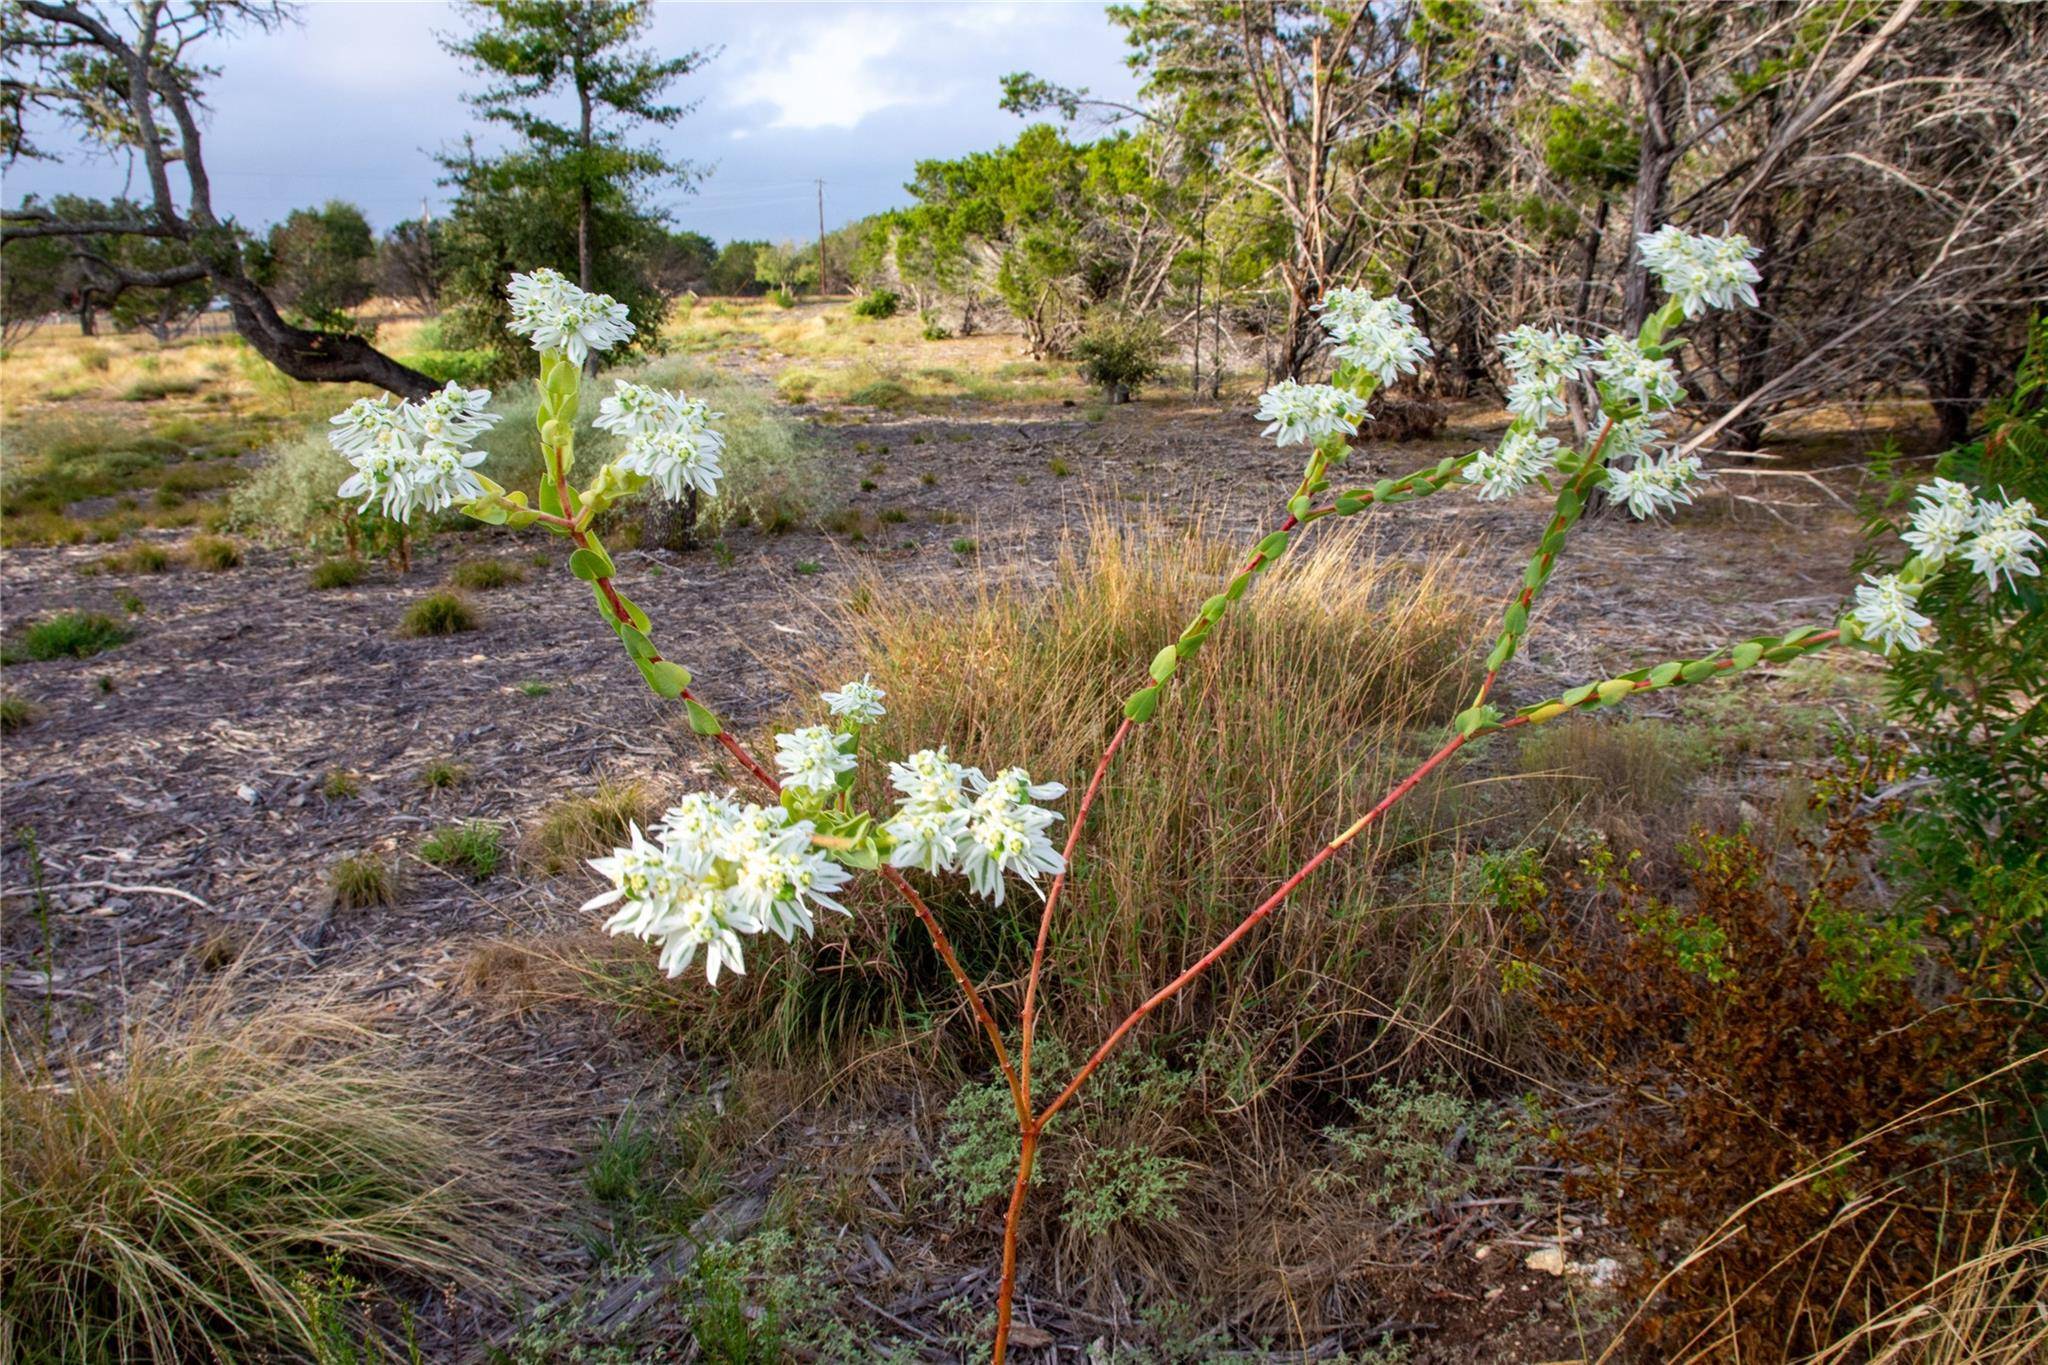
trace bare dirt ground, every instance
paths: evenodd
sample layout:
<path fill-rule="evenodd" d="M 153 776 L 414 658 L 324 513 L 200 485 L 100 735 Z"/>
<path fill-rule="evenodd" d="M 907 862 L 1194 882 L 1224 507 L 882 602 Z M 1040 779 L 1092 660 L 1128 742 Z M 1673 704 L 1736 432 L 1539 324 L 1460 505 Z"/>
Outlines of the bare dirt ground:
<path fill-rule="evenodd" d="M 706 1084 L 716 1059 L 651 1059 L 586 1011 L 507 1016 L 459 987 L 476 944 L 575 925 L 590 875 L 541 876 L 512 860 L 481 883 L 430 867 L 412 854 L 428 829 L 475 817 L 504 823 L 512 846 L 543 806 L 606 775 L 639 776 L 664 793 L 728 777 L 672 710 L 640 688 L 554 546 L 488 531 L 433 538 L 405 578 L 380 565 L 357 588 L 309 591 L 304 558 L 258 547 L 233 571 L 80 575 L 104 551 L 90 547 L 9 549 L 4 560 L 5 613 L 11 623 L 77 607 L 120 614 L 124 593 L 142 598 L 133 640 L 101 656 L 9 667 L 8 691 L 39 705 L 40 718 L 4 741 L 6 1008 L 51 1015 L 55 1047 L 91 1054 L 132 1009 L 152 1009 L 233 960 L 266 990 L 308 992 L 368 1006 L 422 1050 L 458 1053 L 476 1068 L 481 1102 L 505 1107 L 505 1139 L 553 1171 L 573 1170 L 592 1113 L 612 1112 L 634 1092 Z M 1110 410 L 1100 422 L 1054 403 L 925 416 L 804 410 L 845 509 L 839 532 L 735 533 L 719 552 L 622 554 L 620 576 L 732 727 L 757 732 L 787 699 L 780 680 L 795 651 L 818 644 L 860 573 L 874 568 L 943 578 L 988 569 L 1049 578 L 1061 541 L 1090 515 L 1200 525 L 1247 540 L 1278 520 L 1300 462 L 1266 443 L 1245 413 L 1163 399 Z M 1728 640 L 1828 618 L 1847 586 L 1856 525 L 1840 481 L 1729 477 L 1673 530 L 1605 516 L 1580 531 L 1505 691 L 1515 701 Z M 1579 1355 L 1569 1283 L 1524 1270 L 1524 1254 L 1561 1230 L 1505 1211 L 1473 1210 L 1377 1325 L 1410 1343 L 1418 1360 L 1531 1360 Z M 908 1227 L 835 1268 L 910 1358 L 957 1359 L 950 1331 L 989 1296 L 982 1244 L 947 1249 Z M 1448 495 L 1371 515 L 1368 542 L 1378 554 L 1456 553 L 1460 586 L 1484 602 L 1505 597 L 1545 513 L 1536 495 L 1503 505 Z M 910 1112 L 875 1123 L 815 1116 L 736 1185 L 760 1192 L 805 1148 L 863 1147 L 878 1196 L 928 1152 L 933 1116 Z M 529 581 L 475 597 L 482 628 L 445 638 L 400 639 L 399 619 L 455 562 L 482 556 L 521 563 Z M 334 911 L 322 871 L 337 856 L 382 850 L 405 867 L 398 909 Z M 1052 1359 L 1111 1358 L 1118 1326 L 1037 1292 L 1025 1307 Z M 1481 440 L 1491 413 L 1461 412 L 1442 442 L 1366 448 L 1346 480 L 1401 473 Z M 589 1258 L 566 1233 L 539 1227 L 535 1254 L 572 1278 Z M 442 1324 L 452 1360 L 510 1325 L 456 1316 Z M 444 761 L 470 769 L 466 784 L 430 791 L 421 770 Z M 338 767 L 360 775 L 360 795 L 330 800 L 322 779 Z M 1354 1341 L 1301 1342 L 1289 1359 L 1331 1355 Z M 38 874 L 53 914 L 30 914 Z"/>

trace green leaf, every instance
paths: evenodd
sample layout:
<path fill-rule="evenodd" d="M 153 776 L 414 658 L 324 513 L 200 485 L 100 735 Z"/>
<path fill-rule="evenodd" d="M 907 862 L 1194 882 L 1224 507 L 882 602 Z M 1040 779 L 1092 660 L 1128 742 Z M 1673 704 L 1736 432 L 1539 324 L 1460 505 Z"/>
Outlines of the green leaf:
<path fill-rule="evenodd" d="M 1179 652 L 1175 645 L 1167 645 L 1156 654 L 1149 667 L 1150 676 L 1158 683 L 1163 684 L 1172 676 L 1177 665 Z"/>
<path fill-rule="evenodd" d="M 1126 718 L 1138 724 L 1147 723 L 1156 711 L 1160 695 L 1159 689 L 1157 685 L 1140 690 L 1127 699 L 1124 708 Z"/>
<path fill-rule="evenodd" d="M 642 633 L 651 633 L 651 622 L 647 614 L 621 592 L 614 588 L 614 592 L 619 602 L 625 609 L 631 624 Z M 600 610 L 608 619 L 615 621 L 610 604 L 601 588 L 593 582 L 592 591 L 599 604 Z"/>
<path fill-rule="evenodd" d="M 616 569 L 609 557 L 601 549 L 588 548 L 575 550 L 568 561 L 571 574 L 580 579 L 593 582 L 601 578 L 608 578 L 614 575 Z"/>
<path fill-rule="evenodd" d="M 1515 645 L 1514 635 L 1504 633 L 1497 640 L 1486 661 L 1485 666 L 1489 671 L 1498 670 L 1512 657 Z"/>
<path fill-rule="evenodd" d="M 1225 595 L 1219 594 L 1210 597 L 1203 603 L 1200 612 L 1203 617 L 1212 622 L 1218 621 L 1227 608 L 1229 600 Z"/>
<path fill-rule="evenodd" d="M 685 703 L 690 724 L 693 731 L 700 736 L 714 737 L 722 733 L 722 727 L 717 717 L 709 710 L 693 699 L 686 699 Z"/>
<path fill-rule="evenodd" d="M 1649 672 L 1648 681 L 1655 687 L 1667 686 L 1680 676 L 1684 665 L 1678 661 L 1668 661 L 1658 665 Z"/>
<path fill-rule="evenodd" d="M 1306 494 L 1300 494 L 1290 499 L 1288 505 L 1289 513 L 1298 520 L 1306 516 L 1311 509 L 1312 503 L 1311 497 Z"/>
<path fill-rule="evenodd" d="M 1598 683 L 1588 683 L 1571 689 L 1562 695 L 1559 699 L 1567 708 L 1576 707 L 1592 696 L 1597 688 Z"/>
<path fill-rule="evenodd" d="M 689 672 L 680 665 L 665 660 L 659 661 L 636 657 L 635 662 L 650 687 L 656 694 L 668 699 L 676 699 L 692 680 Z"/>
<path fill-rule="evenodd" d="M 1718 660 L 1706 659 L 1685 663 L 1681 669 L 1681 675 L 1686 683 L 1698 683 L 1719 673 Z"/>
<path fill-rule="evenodd" d="M 1635 684 L 1626 678 L 1615 678 L 1598 683 L 1595 689 L 1602 703 L 1607 704 L 1617 702 L 1633 693 L 1636 689 Z"/>
<path fill-rule="evenodd" d="M 1503 627 L 1508 633 L 1519 636 L 1526 630 L 1528 619 L 1528 606 L 1518 600 L 1509 606 L 1504 616 Z"/>
<path fill-rule="evenodd" d="M 629 654 L 636 660 L 649 659 L 658 652 L 653 643 L 645 633 L 630 624 L 615 622 L 613 627 L 619 635 Z"/>
<path fill-rule="evenodd" d="M 1761 659 L 1765 646 L 1753 640 L 1736 646 L 1731 652 L 1730 657 L 1734 669 L 1738 671 L 1751 667 Z"/>
<path fill-rule="evenodd" d="M 1453 723 L 1454 729 L 1462 736 L 1470 737 L 1480 730 L 1497 727 L 1501 719 L 1501 713 L 1493 705 L 1482 703 L 1459 713 Z"/>
<path fill-rule="evenodd" d="M 1289 533 L 1284 531 L 1275 531 L 1261 540 L 1255 548 L 1255 552 L 1269 562 L 1275 559 L 1285 552 L 1289 543 Z"/>
<path fill-rule="evenodd" d="M 1350 516 L 1359 512 L 1369 505 L 1369 501 L 1353 493 L 1348 492 L 1338 496 L 1334 503 L 1336 513 L 1341 516 Z"/>

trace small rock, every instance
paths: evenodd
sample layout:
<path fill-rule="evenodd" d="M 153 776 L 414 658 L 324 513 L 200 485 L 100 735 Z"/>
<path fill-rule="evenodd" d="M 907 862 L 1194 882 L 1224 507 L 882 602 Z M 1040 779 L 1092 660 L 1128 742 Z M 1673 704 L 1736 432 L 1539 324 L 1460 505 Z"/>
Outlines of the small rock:
<path fill-rule="evenodd" d="M 1501 1296 L 1504 1292 L 1504 1287 L 1497 1285 L 1486 1290 L 1483 1297 L 1485 1301 L 1490 1302 Z"/>
<path fill-rule="evenodd" d="M 1493 1249 L 1489 1246 L 1481 1245 L 1474 1248 L 1471 1253 L 1471 1258 L 1476 1261 L 1483 1261 L 1489 1258 Z"/>
<path fill-rule="evenodd" d="M 1582 1277 L 1593 1286 L 1603 1288 L 1611 1286 L 1619 1281 L 1624 1271 L 1619 1261 L 1611 1257 L 1600 1257 L 1589 1263 L 1574 1264 L 1568 1268 L 1574 1276 Z"/>
<path fill-rule="evenodd" d="M 237 787 L 236 796 L 248 805 L 255 806 L 260 801 L 260 794 L 256 788 L 246 782 Z"/>
<path fill-rule="evenodd" d="M 1050 1333 L 1029 1324 L 1015 1323 L 1011 1328 L 1009 1340 L 1012 1345 L 1029 1349 L 1043 1349 L 1054 1344 L 1054 1339 Z"/>
<path fill-rule="evenodd" d="M 1548 1246 L 1530 1253 L 1525 1259 L 1525 1269 L 1554 1276 L 1563 1276 L 1566 1265 L 1565 1255 L 1561 1246 Z"/>

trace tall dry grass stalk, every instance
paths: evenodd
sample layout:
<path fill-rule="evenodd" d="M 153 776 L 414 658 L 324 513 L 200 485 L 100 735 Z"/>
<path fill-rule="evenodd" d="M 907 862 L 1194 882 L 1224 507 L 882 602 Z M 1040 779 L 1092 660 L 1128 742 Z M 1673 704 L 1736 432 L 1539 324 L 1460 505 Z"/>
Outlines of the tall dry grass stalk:
<path fill-rule="evenodd" d="M 77 1065 L 62 1080 L 29 1068 L 9 1049 L 0 1077 L 0 1357 L 33 1361 L 201 1360 L 310 1355 L 317 1340 L 301 1277 L 321 1278 L 333 1256 L 354 1272 L 497 1298 L 535 1286 L 535 1275 L 517 1256 L 547 1199 L 487 1147 L 473 1088 L 456 1073 L 407 1061 L 358 1014 L 330 1008 L 273 1009 L 235 1019 L 225 989 L 210 991 L 168 1023 L 137 1025 L 113 1058 Z"/>

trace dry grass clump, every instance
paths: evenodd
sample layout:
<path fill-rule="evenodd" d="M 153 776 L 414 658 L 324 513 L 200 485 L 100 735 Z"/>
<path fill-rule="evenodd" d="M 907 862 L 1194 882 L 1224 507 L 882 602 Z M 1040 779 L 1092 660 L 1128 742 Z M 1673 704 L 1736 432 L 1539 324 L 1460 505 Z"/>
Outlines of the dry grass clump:
<path fill-rule="evenodd" d="M 1535 829 L 1586 829 L 1598 832 L 1612 847 L 1667 849 L 1684 837 L 1693 822 L 1690 789 L 1711 762 L 1707 739 L 1696 730 L 1656 719 L 1577 715 L 1525 732 L 1513 749 L 1514 780 L 1495 806 L 1513 822 L 1515 838 Z"/>
<path fill-rule="evenodd" d="M 395 904 L 397 889 L 396 876 L 388 862 L 373 855 L 365 854 L 338 859 L 330 866 L 328 874 L 330 897 L 336 909 L 347 911 Z"/>
<path fill-rule="evenodd" d="M 584 860 L 608 855 L 627 840 L 632 822 L 646 828 L 659 816 L 659 805 L 654 795 L 638 782 L 602 779 L 590 795 L 562 799 L 545 808 L 522 839 L 520 854 L 523 861 L 546 874 L 558 874 L 582 865 Z"/>
<path fill-rule="evenodd" d="M 240 547 L 226 538 L 214 536 L 201 536 L 194 539 L 187 548 L 187 555 L 191 563 L 202 570 L 220 572 L 238 567 L 242 562 L 242 553 Z"/>
<path fill-rule="evenodd" d="M 10 1358 L 78 1361 L 316 1358 L 323 1335 L 300 1291 L 338 1264 L 369 1275 L 401 1275 L 494 1298 L 534 1286 L 534 1277 L 512 1254 L 528 1240 L 534 1211 L 512 1208 L 505 1193 L 527 1184 L 489 1155 L 464 1078 L 400 1061 L 394 1046 L 350 1014 L 320 1009 L 264 1012 L 238 1021 L 226 1015 L 227 992 L 215 991 L 171 1026 L 136 1026 L 115 1057 L 100 1065 L 78 1065 L 64 1082 L 25 1069 L 11 1051 L 0 1067 L 0 1263 L 8 1267 L 0 1291 Z M 360 1306 L 342 1301 L 324 1309 L 356 1323 Z"/>
<path fill-rule="evenodd" d="M 1156 723 L 1137 732 L 1106 785 L 1062 913 L 1048 968 L 1045 1030 L 1078 1045 L 1101 1033 L 1223 934 L 1321 844 L 1380 796 L 1477 681 L 1466 647 L 1474 623 L 1440 565 L 1400 566 L 1368 559 L 1357 534 L 1336 531 L 1261 580 L 1188 665 Z M 1005 582 L 990 573 L 965 586 L 868 582 L 856 594 L 844 651 L 810 664 L 822 682 L 869 673 L 888 691 L 890 713 L 873 739 L 881 754 L 944 744 L 955 758 L 992 770 L 1015 764 L 1079 791 L 1158 644 L 1171 639 L 1244 551 L 1204 534 L 1139 535 L 1102 521 L 1065 553 L 1050 589 Z M 1435 1021 L 1438 1033 L 1417 1045 L 1411 1064 L 1505 1044 L 1484 908 L 1456 897 L 1421 857 L 1430 834 L 1413 826 L 1332 865 L 1202 984 L 1155 1013 L 1147 1033 L 1167 1048 L 1219 1034 L 1215 1055 L 1244 1058 L 1235 1101 L 1298 1081 L 1339 1092 L 1383 1059 L 1388 1020 Z M 951 987 L 915 923 L 879 897 L 870 912 L 826 925 L 815 948 L 773 946 L 703 1019 L 723 1043 L 793 1059 L 940 1015 L 957 1022 Z M 998 908 L 970 898 L 957 878 L 920 879 L 972 975 L 1000 982 L 1021 971 L 1036 929 L 1037 898 L 1020 890 Z M 890 805 L 878 764 L 858 795 L 869 810 Z"/>

